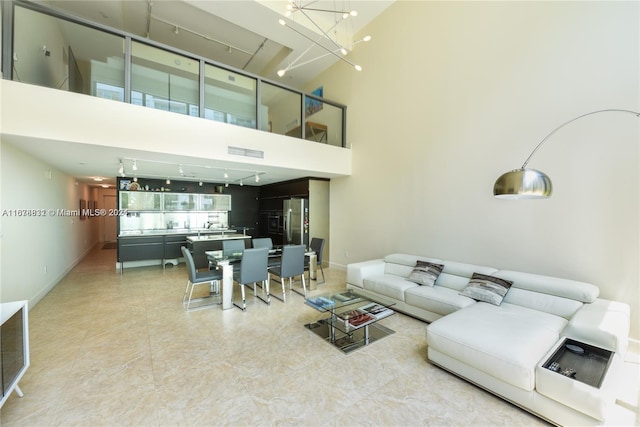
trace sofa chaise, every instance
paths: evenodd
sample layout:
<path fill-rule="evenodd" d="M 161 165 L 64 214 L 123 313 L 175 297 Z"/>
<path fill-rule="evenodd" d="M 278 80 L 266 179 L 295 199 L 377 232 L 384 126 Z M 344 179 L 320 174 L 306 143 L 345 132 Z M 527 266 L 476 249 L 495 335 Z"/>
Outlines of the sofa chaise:
<path fill-rule="evenodd" d="M 380 297 L 394 302 L 394 309 L 431 323 L 427 327 L 427 358 L 433 363 L 555 424 L 562 425 L 602 425 L 610 423 L 622 364 L 627 349 L 630 323 L 630 307 L 626 304 L 599 298 L 599 289 L 592 284 L 559 278 L 405 254 L 392 254 L 382 258 L 347 265 L 347 287 L 372 298 Z M 600 358 L 602 373 L 595 383 L 584 383 L 570 370 L 559 371 L 551 364 L 569 349 L 573 352 L 588 351 Z"/>

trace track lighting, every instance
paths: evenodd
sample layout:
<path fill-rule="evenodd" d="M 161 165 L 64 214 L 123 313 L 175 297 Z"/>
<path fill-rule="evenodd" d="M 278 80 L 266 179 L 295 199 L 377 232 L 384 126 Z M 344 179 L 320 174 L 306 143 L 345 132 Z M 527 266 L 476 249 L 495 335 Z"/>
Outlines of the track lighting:
<path fill-rule="evenodd" d="M 184 174 L 183 166 L 181 164 L 179 167 L 179 173 L 182 177 Z"/>
<path fill-rule="evenodd" d="M 123 178 L 125 176 L 124 171 L 124 166 L 122 162 L 120 162 L 118 172 Z"/>
<path fill-rule="evenodd" d="M 241 178 L 240 182 L 240 186 L 243 186 L 243 181 Z"/>
<path fill-rule="evenodd" d="M 255 181 L 257 184 L 260 180 L 258 172 L 256 172 L 255 177 Z"/>
<path fill-rule="evenodd" d="M 201 179 L 199 182 L 199 186 L 203 186 L 203 183 Z"/>
<path fill-rule="evenodd" d="M 138 169 L 137 165 L 137 161 L 135 159 L 133 162 L 132 169 L 133 171 L 137 171 Z"/>
<path fill-rule="evenodd" d="M 171 184 L 171 181 L 168 177 L 166 180 L 166 184 L 169 185 Z"/>
<path fill-rule="evenodd" d="M 228 173 L 225 169 L 224 176 L 223 174 L 224 179 L 228 179 L 229 177 Z"/>

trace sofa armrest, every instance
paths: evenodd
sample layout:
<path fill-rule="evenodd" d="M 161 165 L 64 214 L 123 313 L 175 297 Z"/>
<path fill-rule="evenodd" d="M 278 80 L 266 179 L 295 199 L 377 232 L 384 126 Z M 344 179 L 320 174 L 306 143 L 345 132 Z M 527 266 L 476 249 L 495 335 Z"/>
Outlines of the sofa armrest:
<path fill-rule="evenodd" d="M 347 271 L 346 282 L 351 285 L 363 288 L 363 279 L 370 276 L 380 274 L 384 274 L 385 264 L 384 259 L 375 259 L 377 260 L 372 260 L 349 264 L 347 266 Z"/>
<path fill-rule="evenodd" d="M 630 328 L 630 308 L 628 304 L 598 298 L 592 303 L 584 304 L 574 315 L 564 330 L 563 335 L 613 351 L 624 357 L 628 347 L 628 339 Z"/>

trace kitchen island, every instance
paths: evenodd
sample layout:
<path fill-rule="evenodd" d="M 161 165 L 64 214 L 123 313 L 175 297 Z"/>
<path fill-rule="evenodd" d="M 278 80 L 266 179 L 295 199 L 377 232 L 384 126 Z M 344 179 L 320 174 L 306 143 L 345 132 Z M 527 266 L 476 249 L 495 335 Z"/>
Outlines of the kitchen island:
<path fill-rule="evenodd" d="M 203 251 L 221 249 L 223 240 L 244 239 L 247 243 L 252 237 L 243 233 L 239 233 L 234 229 L 184 229 L 167 229 L 131 230 L 121 231 L 118 240 L 118 251 L 116 268 L 120 268 L 121 275 L 126 268 L 155 265 L 165 266 L 168 262 L 176 266 L 182 256 L 181 247 L 186 245 L 193 254 L 196 261 L 196 268 L 205 268 L 209 265 Z"/>

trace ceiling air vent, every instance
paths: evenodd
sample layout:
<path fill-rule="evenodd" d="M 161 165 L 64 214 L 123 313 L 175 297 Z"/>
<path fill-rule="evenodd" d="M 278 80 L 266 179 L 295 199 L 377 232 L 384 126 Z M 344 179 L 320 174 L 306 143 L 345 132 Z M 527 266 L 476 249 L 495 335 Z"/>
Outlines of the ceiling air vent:
<path fill-rule="evenodd" d="M 262 159 L 264 158 L 264 151 L 242 148 L 240 147 L 228 146 L 228 154 Z"/>

